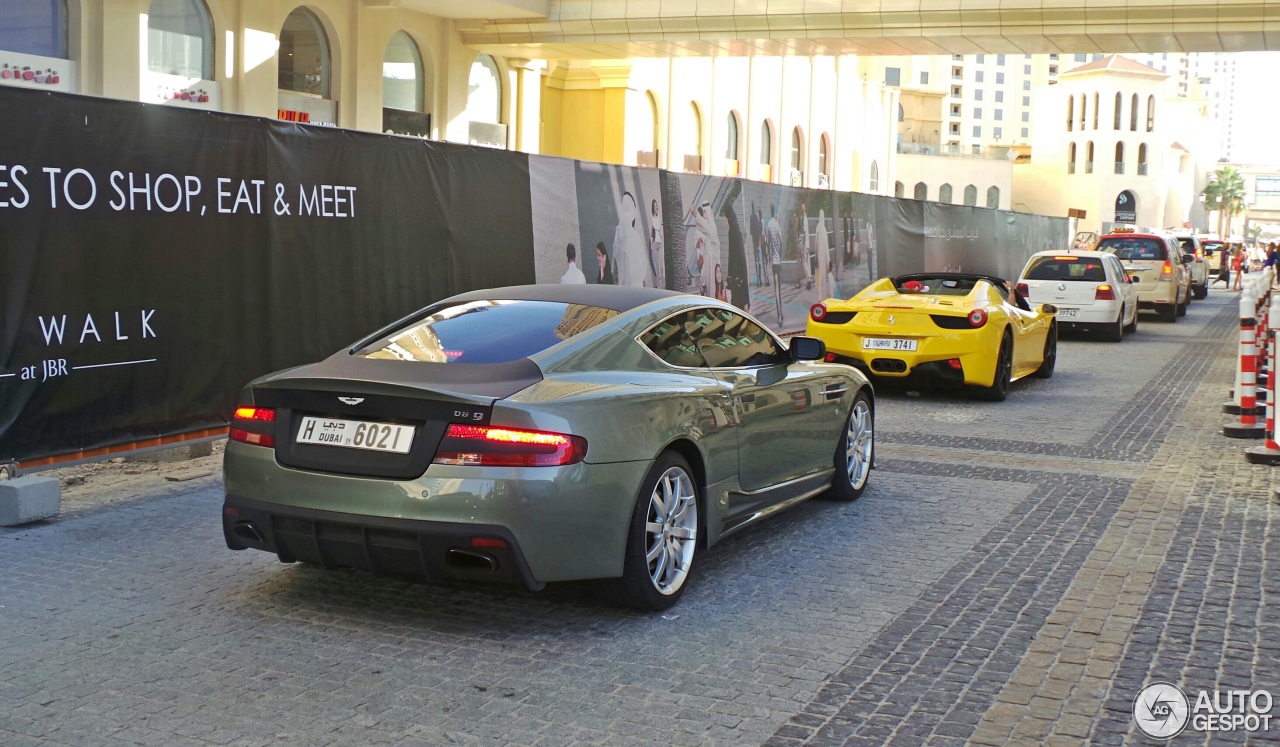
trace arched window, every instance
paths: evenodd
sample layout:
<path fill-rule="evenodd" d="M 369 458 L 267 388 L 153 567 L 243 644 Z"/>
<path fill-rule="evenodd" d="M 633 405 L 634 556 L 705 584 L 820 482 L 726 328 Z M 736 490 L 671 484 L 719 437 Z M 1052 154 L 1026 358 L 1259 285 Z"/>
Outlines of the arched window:
<path fill-rule="evenodd" d="M 1139 104 L 1137 93 L 1133 93 L 1131 100 L 1130 125 L 1130 131 L 1137 131 L 1138 114 Z"/>
<path fill-rule="evenodd" d="M 1068 96 L 1067 109 L 1067 131 L 1073 131 L 1074 127 L 1074 96 Z"/>
<path fill-rule="evenodd" d="M 1139 145 L 1138 154 L 1138 175 L 1147 175 L 1148 170 L 1147 157 L 1147 147 L 1145 143 Z"/>
<path fill-rule="evenodd" d="M 897 121 L 901 123 L 905 121 L 905 111 L 903 105 L 900 103 L 898 107 L 898 117 Z"/>
<path fill-rule="evenodd" d="M 656 156 L 659 145 L 662 130 L 661 125 L 662 120 L 660 116 L 660 110 L 656 96 L 652 91 L 647 91 L 646 96 L 650 115 L 649 122 L 649 138 L 647 143 L 642 143 L 641 150 L 653 153 Z"/>
<path fill-rule="evenodd" d="M 704 171 L 701 162 L 703 155 L 703 123 L 701 111 L 697 103 L 691 101 L 689 107 L 690 120 L 688 126 L 688 151 L 687 155 L 692 156 L 699 162 L 696 171 Z"/>
<path fill-rule="evenodd" d="M 995 186 L 991 186 L 987 191 L 986 202 L 986 208 L 997 209 L 999 208 L 1000 191 L 999 188 Z M 1095 114 L 1096 112 L 1096 105 L 1095 107 Z"/>
<path fill-rule="evenodd" d="M 953 197 L 953 189 L 949 182 L 940 186 L 939 191 L 938 202 L 948 204 L 952 203 Z"/>
<path fill-rule="evenodd" d="M 281 30 L 279 42 L 279 52 L 278 85 L 281 90 L 312 94 L 329 99 L 331 88 L 330 51 L 327 36 L 320 22 L 312 12 L 304 8 L 296 8 L 287 17 Z"/>
<path fill-rule="evenodd" d="M 896 181 L 894 189 L 894 197 L 899 198 L 903 198 L 905 194 L 905 185 L 900 181 Z"/>
<path fill-rule="evenodd" d="M 967 206 L 976 206 L 977 194 L 977 187 L 971 184 L 966 186 L 964 193 L 964 204 Z"/>
<path fill-rule="evenodd" d="M 1076 167 L 1077 147 L 1074 142 L 1069 144 L 1068 149 L 1067 174 L 1071 174 L 1075 173 Z"/>
<path fill-rule="evenodd" d="M 1087 94 L 1082 94 L 1080 100 L 1080 106 L 1079 129 L 1083 131 L 1086 127 L 1088 103 Z"/>
<path fill-rule="evenodd" d="M 1095 92 L 1093 99 L 1093 121 L 1092 126 L 1094 130 L 1097 130 L 1099 125 L 1099 119 L 1100 99 L 1099 94 Z"/>
<path fill-rule="evenodd" d="M 148 34 L 147 45 L 148 69 L 153 72 L 198 79 L 211 80 L 213 76 L 213 31 L 209 13 L 202 0 L 152 0 L 148 12 Z"/>
<path fill-rule="evenodd" d="M 503 90 L 501 78 L 496 62 L 489 54 L 480 53 L 473 62 L 469 74 L 469 89 L 466 112 L 469 121 L 496 124 L 501 123 L 502 92 Z"/>
<path fill-rule="evenodd" d="M 728 114 L 727 123 L 726 148 L 725 158 L 730 160 L 737 161 L 741 160 L 741 154 L 739 148 L 739 122 L 737 113 L 732 111 Z"/>
<path fill-rule="evenodd" d="M 763 165 L 772 166 L 772 130 L 769 122 L 766 119 L 761 126 L 761 138 L 759 162 Z"/>
<path fill-rule="evenodd" d="M 869 192 L 878 192 L 879 186 L 879 172 L 878 163 L 873 160 L 870 166 L 870 171 Z"/>
<path fill-rule="evenodd" d="M 913 199 L 922 201 L 927 199 L 928 188 L 926 183 L 922 182 L 919 182 L 915 184 L 913 192 Z"/>
<path fill-rule="evenodd" d="M 1086 148 L 1086 155 L 1084 172 L 1087 174 L 1093 172 L 1094 152 L 1094 142 L 1088 141 Z"/>
<path fill-rule="evenodd" d="M 0 5 L 0 50 L 46 57 L 68 58 L 67 27 L 67 10 L 65 0 L 14 2 L 10 0 L 1 0 Z"/>
<path fill-rule="evenodd" d="M 795 127 L 793 131 L 791 142 L 790 165 L 793 170 L 799 171 L 803 171 L 803 135 L 799 127 Z"/>
<path fill-rule="evenodd" d="M 1152 132 L 1154 128 L 1155 112 L 1155 102 L 1154 95 L 1149 95 L 1147 103 L 1147 111 L 1146 132 Z"/>
<path fill-rule="evenodd" d="M 829 186 L 831 175 L 829 170 L 830 160 L 830 139 L 828 133 L 823 133 L 819 141 L 818 170 L 820 182 L 820 186 Z"/>
<path fill-rule="evenodd" d="M 1115 148 L 1115 162 L 1114 173 L 1119 174 L 1124 174 L 1124 146 L 1123 142 L 1117 142 Z"/>
<path fill-rule="evenodd" d="M 423 66 L 421 54 L 417 46 L 407 33 L 401 31 L 394 34 L 391 38 L 384 56 L 382 71 L 382 82 L 383 86 L 382 103 L 384 107 L 401 110 L 417 112 L 423 111 Z"/>
<path fill-rule="evenodd" d="M 1122 117 L 1122 110 L 1123 100 L 1121 92 L 1117 92 L 1115 96 L 1115 101 L 1114 122 L 1113 129 L 1117 131 L 1121 129 Z"/>

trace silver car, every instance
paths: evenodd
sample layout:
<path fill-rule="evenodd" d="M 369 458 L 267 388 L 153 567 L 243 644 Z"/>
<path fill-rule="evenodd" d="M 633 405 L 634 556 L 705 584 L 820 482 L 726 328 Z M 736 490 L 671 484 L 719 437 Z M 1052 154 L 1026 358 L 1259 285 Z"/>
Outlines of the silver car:
<path fill-rule="evenodd" d="M 283 560 L 423 575 L 430 579 L 509 581 L 534 589 L 555 581 L 605 578 L 619 602 L 642 609 L 664 609 L 686 589 L 698 549 L 816 494 L 852 501 L 866 488 L 874 452 L 874 393 L 865 376 L 851 367 L 823 362 L 826 347 L 817 339 L 800 337 L 785 345 L 762 325 L 733 306 L 713 299 L 652 289 L 589 285 L 540 285 L 477 291 L 435 303 L 318 362 L 265 376 L 247 384 L 233 420 L 225 461 L 224 537 L 229 548 L 267 550 Z"/>

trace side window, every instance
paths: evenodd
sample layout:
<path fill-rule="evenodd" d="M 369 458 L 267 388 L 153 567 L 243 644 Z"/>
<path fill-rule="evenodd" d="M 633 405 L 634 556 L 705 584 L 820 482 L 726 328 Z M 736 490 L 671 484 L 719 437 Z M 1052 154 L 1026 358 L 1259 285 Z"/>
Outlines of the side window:
<path fill-rule="evenodd" d="M 689 311 L 669 318 L 651 328 L 639 337 L 639 341 L 670 365 L 691 368 L 706 367 L 706 363 L 688 332 L 690 328 L 696 329 L 697 311 Z"/>
<path fill-rule="evenodd" d="M 1111 255 L 1105 255 L 1104 258 L 1110 268 L 1113 278 L 1119 282 L 1124 282 L 1125 278 L 1125 274 L 1117 259 Z"/>
<path fill-rule="evenodd" d="M 695 311 L 695 326 L 686 328 L 708 366 L 730 368 L 760 366 L 790 362 L 790 354 L 778 344 L 770 333 L 740 314 L 721 309 L 706 308 Z"/>

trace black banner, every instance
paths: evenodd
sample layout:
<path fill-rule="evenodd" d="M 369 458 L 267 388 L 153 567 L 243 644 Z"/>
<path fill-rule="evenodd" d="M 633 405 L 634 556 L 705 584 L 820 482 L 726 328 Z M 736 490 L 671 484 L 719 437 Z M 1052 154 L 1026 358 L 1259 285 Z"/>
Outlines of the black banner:
<path fill-rule="evenodd" d="M 443 296 L 475 288 L 532 282 L 528 163 L 522 155 L 380 135 L 104 99 L 0 88 L 0 390 L 0 459 L 29 459 L 225 425 L 242 384 L 263 372 L 317 359 L 400 316 Z"/>
<path fill-rule="evenodd" d="M 608 283 L 655 286 L 718 297 L 748 310 L 779 332 L 801 331 L 812 302 L 851 295 L 881 276 L 926 270 L 977 271 L 1013 277 L 1031 252 L 1069 246 L 1065 219 L 547 157 L 241 116 L 22 89 L 0 88 L 0 447 L 0 461 L 37 459 L 224 426 L 243 383 L 268 371 L 319 359 L 386 323 L 447 295 L 480 288 L 536 282 Z"/>

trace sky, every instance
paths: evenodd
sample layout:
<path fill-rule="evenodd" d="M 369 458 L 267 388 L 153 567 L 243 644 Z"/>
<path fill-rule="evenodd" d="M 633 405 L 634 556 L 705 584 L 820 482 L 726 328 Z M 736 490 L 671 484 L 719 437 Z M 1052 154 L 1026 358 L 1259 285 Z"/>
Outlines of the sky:
<path fill-rule="evenodd" d="M 1280 166 L 1280 135 L 1276 132 L 1280 121 L 1280 98 L 1275 95 L 1276 81 L 1280 79 L 1280 52 L 1250 52 L 1239 55 L 1237 66 L 1237 96 L 1236 147 L 1233 160 L 1241 163 Z"/>

